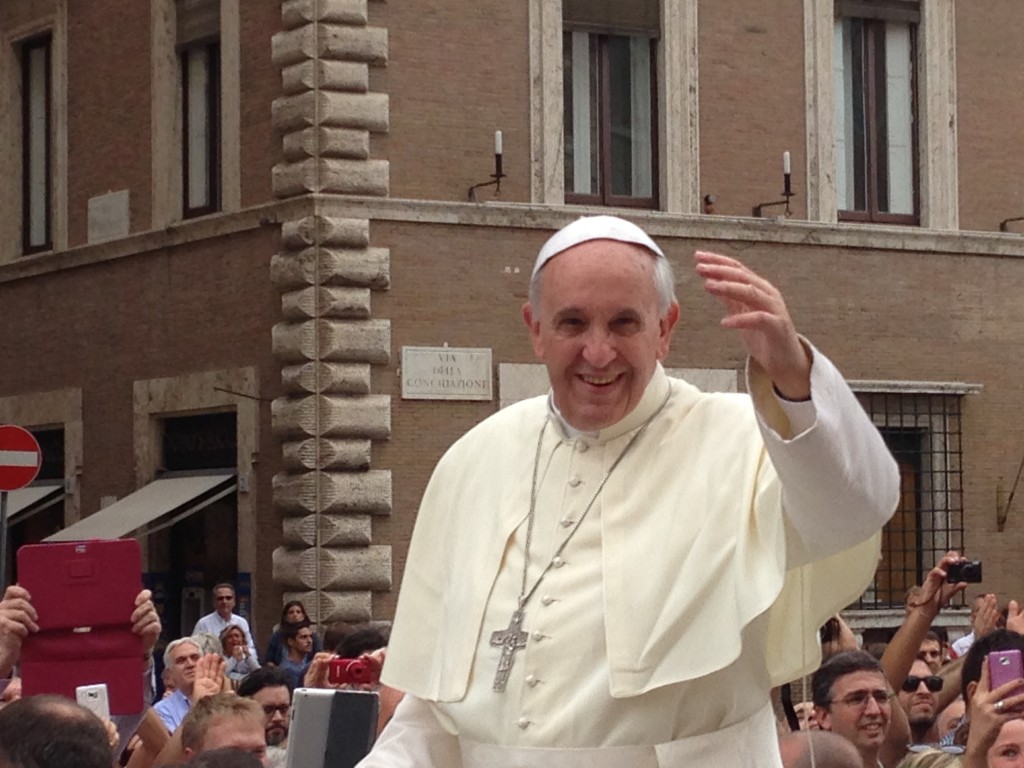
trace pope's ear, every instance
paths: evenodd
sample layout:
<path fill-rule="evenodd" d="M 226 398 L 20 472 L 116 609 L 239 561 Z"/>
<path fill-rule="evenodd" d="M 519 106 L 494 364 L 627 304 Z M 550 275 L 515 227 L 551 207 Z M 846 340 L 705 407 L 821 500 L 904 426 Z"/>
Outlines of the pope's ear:
<path fill-rule="evenodd" d="M 522 307 L 522 317 L 529 331 L 531 342 L 535 355 L 540 359 L 544 359 L 544 348 L 542 339 L 541 339 L 539 319 L 534 316 L 534 312 L 531 304 L 528 300 Z"/>

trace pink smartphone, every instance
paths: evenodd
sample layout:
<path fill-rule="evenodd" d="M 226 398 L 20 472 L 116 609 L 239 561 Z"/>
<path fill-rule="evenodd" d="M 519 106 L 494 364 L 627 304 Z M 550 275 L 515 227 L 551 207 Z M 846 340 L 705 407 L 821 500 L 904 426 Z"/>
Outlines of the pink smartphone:
<path fill-rule="evenodd" d="M 1024 667 L 1020 650 L 1003 650 L 990 652 L 987 656 L 987 661 L 989 666 L 990 686 L 993 690 L 1007 683 L 1022 679 L 1024 679 Z"/>

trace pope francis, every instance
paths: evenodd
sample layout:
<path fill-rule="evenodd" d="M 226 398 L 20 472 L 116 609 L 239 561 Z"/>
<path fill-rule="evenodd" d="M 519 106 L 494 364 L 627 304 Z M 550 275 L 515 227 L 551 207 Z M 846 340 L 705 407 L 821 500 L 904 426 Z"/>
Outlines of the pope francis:
<path fill-rule="evenodd" d="M 707 291 L 724 306 L 723 326 L 736 330 L 748 352 L 747 394 L 705 394 L 661 368 L 679 312 L 669 260 L 645 232 L 621 218 L 597 216 L 577 220 L 552 236 L 539 253 L 523 315 L 536 353 L 549 370 L 551 393 L 504 409 L 463 436 L 440 460 L 422 501 L 403 581 L 383 681 L 407 694 L 362 768 L 774 768 L 781 765 L 769 695 L 770 687 L 815 669 L 820 659 L 815 630 L 831 614 L 858 597 L 873 575 L 878 556 L 878 532 L 896 507 L 899 489 L 898 471 L 880 436 L 831 362 L 796 332 L 779 290 L 741 263 L 725 256 L 697 251 L 695 268 Z"/>

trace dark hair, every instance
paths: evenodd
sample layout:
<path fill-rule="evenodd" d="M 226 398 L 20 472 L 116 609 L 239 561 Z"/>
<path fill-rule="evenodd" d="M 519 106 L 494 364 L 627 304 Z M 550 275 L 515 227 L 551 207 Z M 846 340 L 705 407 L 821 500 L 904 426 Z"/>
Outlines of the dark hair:
<path fill-rule="evenodd" d="M 323 647 L 326 649 L 336 649 L 339 644 L 349 635 L 357 630 L 357 625 L 353 625 L 342 621 L 338 621 L 327 625 L 323 634 Z"/>
<path fill-rule="evenodd" d="M 949 646 L 949 637 L 947 627 L 935 624 L 926 636 L 927 639 L 934 639 L 931 637 L 937 638 L 942 646 Z"/>
<path fill-rule="evenodd" d="M 101 722 L 90 712 L 69 699 L 54 695 L 39 695 L 24 698 L 11 703 L 0 711 L 0 753 L 4 754 L 12 768 L 110 768 L 113 758 L 106 731 Z"/>
<path fill-rule="evenodd" d="M 264 688 L 282 686 L 287 687 L 290 696 L 294 687 L 294 676 L 282 668 L 266 666 L 255 670 L 242 679 L 237 688 L 237 695 L 245 697 L 251 697 Z"/>
<path fill-rule="evenodd" d="M 197 755 L 187 764 L 189 768 L 262 768 L 262 763 L 255 755 L 235 748 L 219 748 L 213 750 L 205 751 Z"/>
<path fill-rule="evenodd" d="M 825 661 L 813 675 L 811 683 L 813 704 L 826 709 L 831 702 L 832 689 L 836 681 L 840 678 L 853 673 L 864 671 L 883 673 L 880 662 L 867 652 L 859 650 L 842 652 L 831 657 Z"/>
<path fill-rule="evenodd" d="M 285 641 L 290 640 L 295 640 L 298 634 L 301 629 L 311 627 L 311 623 L 307 622 L 302 622 L 289 624 L 287 623 L 282 625 L 280 630 L 282 637 Z"/>
<path fill-rule="evenodd" d="M 961 692 L 965 702 L 969 701 L 967 690 L 969 683 L 980 681 L 982 666 L 987 655 L 993 651 L 1010 650 L 1019 650 L 1024 654 L 1024 636 L 1010 630 L 998 629 L 976 640 L 965 655 L 963 665 L 961 669 Z"/>
<path fill-rule="evenodd" d="M 302 602 L 297 600 L 287 601 L 284 605 L 281 616 L 281 623 L 282 627 L 287 624 L 294 623 L 287 620 L 287 615 L 290 608 L 297 606 L 301 608 L 303 613 L 304 618 L 300 621 L 310 622 L 308 612 Z"/>
<path fill-rule="evenodd" d="M 364 628 L 353 632 L 341 640 L 334 651 L 343 658 L 355 658 L 364 653 L 368 653 L 387 646 L 387 636 L 378 629 L 370 628 Z"/>

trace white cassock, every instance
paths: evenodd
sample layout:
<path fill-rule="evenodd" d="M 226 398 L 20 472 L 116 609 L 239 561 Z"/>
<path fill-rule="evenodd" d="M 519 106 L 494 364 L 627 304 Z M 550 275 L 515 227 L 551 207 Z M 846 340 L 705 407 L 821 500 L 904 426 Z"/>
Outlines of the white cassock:
<path fill-rule="evenodd" d="M 880 529 L 895 509 L 899 493 L 898 470 L 882 439 L 833 365 L 815 349 L 811 378 L 813 402 L 788 404 L 775 397 L 766 373 L 750 362 L 747 395 L 703 393 L 657 369 L 639 405 L 623 421 L 592 435 L 569 435 L 542 397 L 510 406 L 467 433 L 441 459 L 424 496 L 407 562 L 383 681 L 408 693 L 362 768 L 691 768 L 759 768 L 780 766 L 769 688 L 812 671 L 821 660 L 815 631 L 828 617 L 860 596 L 877 568 Z M 583 522 L 525 607 L 526 646 L 515 653 L 507 689 L 492 691 L 501 649 L 491 645 L 491 632 L 506 628 L 520 595 L 534 459 L 539 455 L 536 515 L 530 550 L 530 586 L 548 562 L 633 434 L 649 418 L 651 422 L 611 475 Z M 537 454 L 538 435 L 547 418 L 551 420 Z"/>

